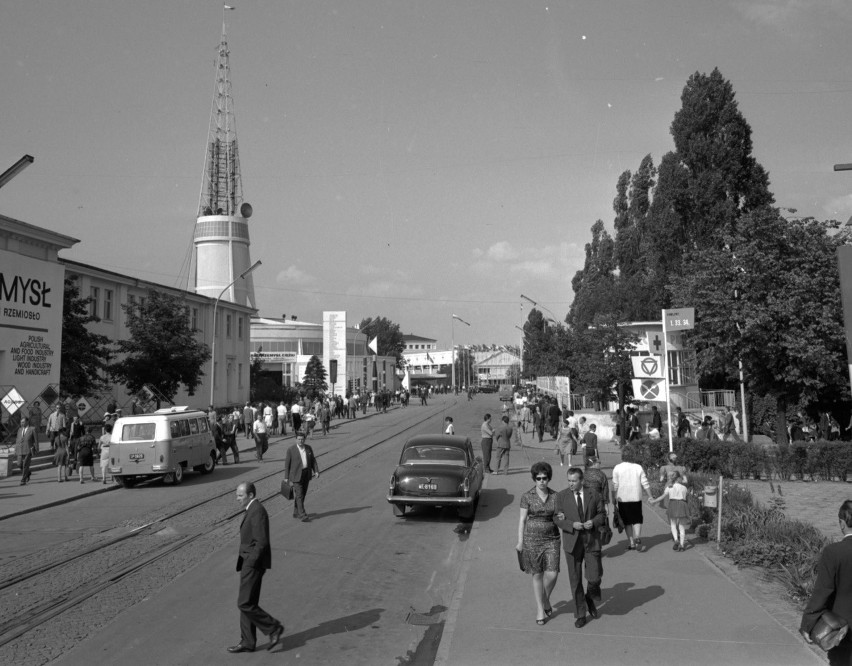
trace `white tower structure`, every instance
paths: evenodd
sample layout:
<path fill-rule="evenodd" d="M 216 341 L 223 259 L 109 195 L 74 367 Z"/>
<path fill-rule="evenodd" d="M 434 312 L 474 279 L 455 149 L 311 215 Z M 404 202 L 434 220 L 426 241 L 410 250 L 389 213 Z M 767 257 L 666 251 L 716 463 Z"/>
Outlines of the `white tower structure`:
<path fill-rule="evenodd" d="M 242 280 L 236 279 L 251 267 L 248 219 L 252 213 L 251 205 L 243 201 L 243 196 L 230 75 L 229 55 L 223 9 L 222 35 L 217 57 L 215 83 L 198 214 L 194 236 L 195 262 L 195 292 L 215 299 L 231 284 L 221 299 L 242 305 L 256 307 L 252 276 L 248 275 Z"/>

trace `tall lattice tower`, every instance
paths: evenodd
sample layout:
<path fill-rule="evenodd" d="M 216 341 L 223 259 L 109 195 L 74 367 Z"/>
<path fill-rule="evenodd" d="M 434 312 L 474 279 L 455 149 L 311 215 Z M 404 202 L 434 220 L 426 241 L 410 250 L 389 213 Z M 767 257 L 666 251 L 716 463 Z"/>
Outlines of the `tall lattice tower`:
<path fill-rule="evenodd" d="M 236 279 L 251 266 L 248 220 L 252 213 L 251 205 L 243 201 L 243 195 L 230 74 L 229 51 L 223 10 L 222 35 L 218 50 L 215 83 L 198 214 L 194 236 L 195 260 L 195 289 L 198 293 L 215 299 L 230 283 L 235 282 L 221 297 L 226 300 L 243 305 L 249 304 L 256 308 L 253 282 L 250 274 L 243 280 Z"/>

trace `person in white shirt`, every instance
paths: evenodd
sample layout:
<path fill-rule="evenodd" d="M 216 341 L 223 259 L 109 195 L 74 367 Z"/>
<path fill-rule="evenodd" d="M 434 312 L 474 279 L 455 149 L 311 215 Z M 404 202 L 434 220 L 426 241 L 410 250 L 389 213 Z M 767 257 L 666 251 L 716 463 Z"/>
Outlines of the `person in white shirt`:
<path fill-rule="evenodd" d="M 271 431 L 271 434 L 276 434 L 277 430 L 277 421 L 273 417 L 273 411 L 271 405 L 266 404 L 263 409 L 263 415 L 264 421 L 268 431 Z"/>
<path fill-rule="evenodd" d="M 644 549 L 641 542 L 641 527 L 643 522 L 642 505 L 642 493 L 644 489 L 649 500 L 653 499 L 647 477 L 642 467 L 631 460 L 629 453 L 624 453 L 622 461 L 613 468 L 612 477 L 612 496 L 613 502 L 617 509 L 629 541 L 628 550 L 637 550 L 642 553 Z"/>
<path fill-rule="evenodd" d="M 263 454 L 268 447 L 268 434 L 267 427 L 259 411 L 256 415 L 252 430 L 256 445 L 256 457 L 258 461 L 262 461 L 263 457 Z"/>
<path fill-rule="evenodd" d="M 453 421 L 452 417 L 448 416 L 445 419 L 446 428 L 445 429 L 444 434 L 450 435 L 454 435 L 454 430 Z"/>
<path fill-rule="evenodd" d="M 282 436 L 286 436 L 287 407 L 282 400 L 276 409 L 277 415 L 278 427 Z"/>

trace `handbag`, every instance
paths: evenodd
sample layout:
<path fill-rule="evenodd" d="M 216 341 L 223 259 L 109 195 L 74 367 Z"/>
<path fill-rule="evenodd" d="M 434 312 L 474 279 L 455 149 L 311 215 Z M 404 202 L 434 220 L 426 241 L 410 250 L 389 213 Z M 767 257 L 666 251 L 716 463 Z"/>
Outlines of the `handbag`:
<path fill-rule="evenodd" d="M 523 572 L 525 571 L 524 564 L 523 551 L 518 551 L 516 548 L 515 550 L 517 557 L 520 570 Z"/>
<path fill-rule="evenodd" d="M 830 611 L 825 611 L 819 618 L 810 633 L 810 638 L 816 643 L 826 652 L 834 648 L 843 640 L 847 633 L 849 628 L 848 623 L 842 618 Z"/>
<path fill-rule="evenodd" d="M 609 524 L 608 518 L 605 518 L 605 524 L 599 527 L 599 536 L 602 547 L 603 546 L 609 545 L 613 537 L 613 532 Z"/>
<path fill-rule="evenodd" d="M 288 500 L 292 500 L 294 497 L 294 491 L 293 486 L 288 479 L 284 479 L 281 483 L 281 489 L 280 491 L 283 497 Z"/>

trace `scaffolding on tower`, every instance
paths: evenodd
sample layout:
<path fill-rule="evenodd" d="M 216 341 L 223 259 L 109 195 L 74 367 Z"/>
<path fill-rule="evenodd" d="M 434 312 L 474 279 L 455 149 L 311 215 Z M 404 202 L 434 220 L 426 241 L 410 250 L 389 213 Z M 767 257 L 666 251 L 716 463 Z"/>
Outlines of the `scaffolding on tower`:
<path fill-rule="evenodd" d="M 226 35 L 226 26 L 223 13 L 222 35 L 218 50 L 216 68 L 215 86 L 208 133 L 207 150 L 199 205 L 198 216 L 213 215 L 238 215 L 243 198 L 233 99 L 231 89 L 229 51 Z"/>

